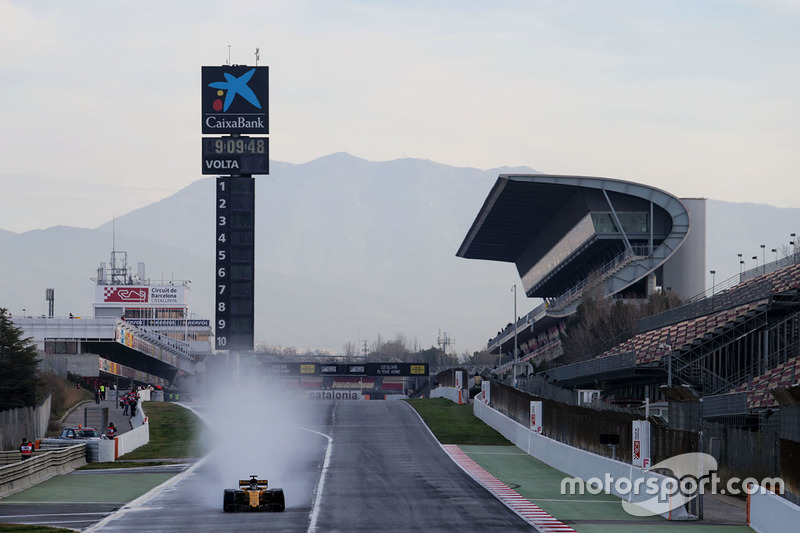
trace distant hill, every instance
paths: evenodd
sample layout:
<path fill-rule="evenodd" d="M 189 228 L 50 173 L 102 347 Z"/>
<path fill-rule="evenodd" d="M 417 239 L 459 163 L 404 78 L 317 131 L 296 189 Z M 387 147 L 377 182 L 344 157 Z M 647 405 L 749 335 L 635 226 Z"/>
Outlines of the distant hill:
<path fill-rule="evenodd" d="M 458 353 L 485 348 L 486 341 L 513 318 L 512 284 L 521 284 L 513 264 L 457 259 L 456 252 L 499 173 L 536 173 L 530 168 L 475 169 L 459 168 L 417 159 L 371 162 L 341 152 L 300 165 L 271 162 L 271 175 L 256 177 L 256 249 L 257 255 L 256 338 L 264 343 L 308 349 L 340 351 L 344 343 L 393 339 L 399 334 L 423 348 L 435 345 L 439 330 L 448 332 Z M 108 261 L 112 245 L 112 221 L 93 229 L 55 227 L 18 234 L 0 230 L 0 306 L 37 315 L 46 313 L 45 288 L 54 287 L 56 315 L 91 315 L 96 269 L 101 261 Z M 201 179 L 169 197 L 115 219 L 116 249 L 127 251 L 130 267 L 145 261 L 150 280 L 191 279 L 190 311 L 213 319 L 214 177 Z M 748 268 L 756 265 L 751 256 L 761 257 L 760 244 L 765 244 L 767 262 L 776 258 L 770 250 L 788 241 L 800 216 L 800 209 L 780 209 L 765 205 L 707 201 L 708 269 L 715 269 L 717 283 L 739 272 L 737 253 L 744 253 Z M 539 303 L 519 295 L 518 312 L 521 316 Z"/>
<path fill-rule="evenodd" d="M 388 340 L 400 334 L 423 347 L 434 345 L 440 328 L 453 338 L 458 352 L 480 350 L 488 338 L 514 315 L 509 287 L 518 280 L 513 265 L 463 260 L 454 255 L 499 172 L 533 173 L 527 168 L 481 170 L 453 167 L 415 158 L 373 163 L 341 152 L 300 165 L 272 162 L 270 176 L 257 176 L 256 239 L 257 265 L 256 327 L 259 340 L 267 343 L 339 351 L 345 342 L 374 341 L 379 335 Z M 191 279 L 190 305 L 193 312 L 212 318 L 214 263 L 214 177 L 197 181 L 170 197 L 115 219 L 116 249 L 127 251 L 130 267 L 145 261 L 149 279 Z M 112 221 L 95 229 L 51 228 L 0 240 L 1 256 L 24 259 L 0 263 L 0 304 L 19 312 L 23 308 L 38 314 L 45 313 L 44 288 L 56 288 L 56 314 L 91 314 L 92 283 L 99 261 L 108 261 L 112 245 Z"/>

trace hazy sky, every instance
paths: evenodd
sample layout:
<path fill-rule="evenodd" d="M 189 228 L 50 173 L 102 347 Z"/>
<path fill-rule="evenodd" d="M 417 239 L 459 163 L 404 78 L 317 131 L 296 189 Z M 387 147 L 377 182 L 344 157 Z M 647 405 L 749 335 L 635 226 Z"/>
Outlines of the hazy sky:
<path fill-rule="evenodd" d="M 200 66 L 224 64 L 229 54 L 232 63 L 253 64 L 255 47 L 261 48 L 260 65 L 270 65 L 271 157 L 299 164 L 341 150 L 372 161 L 412 157 L 477 168 L 524 165 L 549 173 L 594 175 L 640 181 L 682 196 L 800 207 L 798 179 L 800 111 L 800 0 L 542 1 L 202 1 L 94 1 L 44 2 L 0 0 L 0 228 L 18 232 L 60 224 L 89 228 L 167 196 L 200 178 Z"/>

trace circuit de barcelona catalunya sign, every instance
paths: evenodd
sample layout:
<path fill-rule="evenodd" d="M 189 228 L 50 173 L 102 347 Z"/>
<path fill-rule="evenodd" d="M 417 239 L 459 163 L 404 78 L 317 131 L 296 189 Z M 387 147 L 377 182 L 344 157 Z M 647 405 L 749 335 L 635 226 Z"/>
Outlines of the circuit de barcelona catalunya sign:
<path fill-rule="evenodd" d="M 268 107 L 268 66 L 259 67 L 231 65 L 215 67 L 202 67 L 202 134 L 269 134 Z"/>

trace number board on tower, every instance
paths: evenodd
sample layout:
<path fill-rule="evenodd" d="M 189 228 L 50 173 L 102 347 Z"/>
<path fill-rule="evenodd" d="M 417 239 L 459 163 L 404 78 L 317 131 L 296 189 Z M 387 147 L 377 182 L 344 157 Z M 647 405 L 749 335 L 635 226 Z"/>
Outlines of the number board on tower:
<path fill-rule="evenodd" d="M 252 177 L 217 177 L 216 242 L 216 298 L 215 321 L 215 346 L 217 350 L 239 350 L 252 351 L 254 346 L 254 243 L 255 183 Z"/>

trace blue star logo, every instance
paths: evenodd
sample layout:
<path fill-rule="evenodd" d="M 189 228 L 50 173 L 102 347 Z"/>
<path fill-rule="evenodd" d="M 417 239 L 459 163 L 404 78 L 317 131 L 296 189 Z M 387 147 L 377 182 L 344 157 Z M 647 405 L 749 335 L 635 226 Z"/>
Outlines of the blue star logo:
<path fill-rule="evenodd" d="M 209 84 L 209 87 L 227 91 L 224 102 L 223 107 L 224 112 L 228 110 L 232 102 L 237 94 L 244 98 L 248 102 L 257 108 L 261 110 L 261 104 L 253 91 L 247 85 L 255 72 L 255 67 L 237 78 L 228 72 L 224 73 L 225 82 L 214 82 Z"/>

